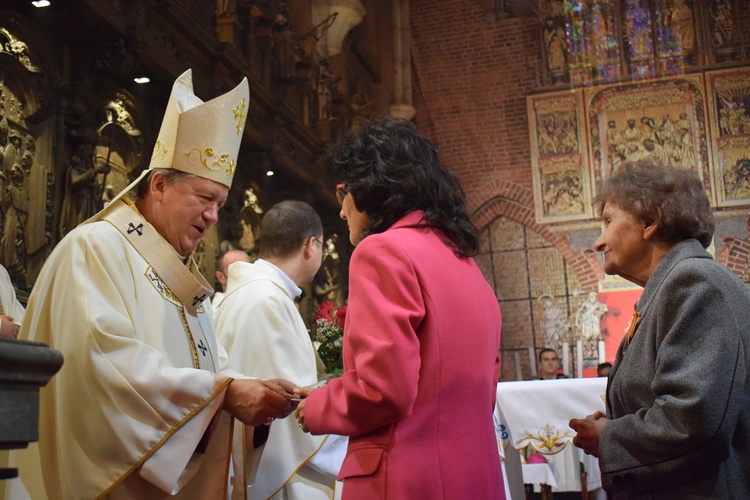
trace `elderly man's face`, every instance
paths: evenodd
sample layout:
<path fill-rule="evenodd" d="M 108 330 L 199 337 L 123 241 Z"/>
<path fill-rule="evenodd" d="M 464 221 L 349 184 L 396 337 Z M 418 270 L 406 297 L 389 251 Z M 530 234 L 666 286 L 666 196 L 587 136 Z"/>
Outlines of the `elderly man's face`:
<path fill-rule="evenodd" d="M 195 249 L 210 227 L 218 221 L 218 211 L 225 204 L 229 190 L 225 185 L 200 177 L 188 177 L 173 184 L 162 175 L 157 173 L 152 181 L 151 194 L 152 209 L 150 213 L 149 221 L 157 230 L 175 249 L 180 255 L 185 256 Z"/>

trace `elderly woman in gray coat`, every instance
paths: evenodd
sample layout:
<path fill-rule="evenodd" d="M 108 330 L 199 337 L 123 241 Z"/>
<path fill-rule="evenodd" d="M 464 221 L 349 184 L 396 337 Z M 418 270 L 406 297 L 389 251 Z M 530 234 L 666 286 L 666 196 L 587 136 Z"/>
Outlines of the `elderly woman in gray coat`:
<path fill-rule="evenodd" d="M 705 251 L 713 237 L 714 221 L 709 201 L 697 175 L 689 170 L 666 168 L 652 163 L 627 164 L 616 174 L 602 183 L 597 201 L 602 214 L 603 230 L 594 247 L 603 254 L 605 273 L 615 274 L 644 287 L 628 331 L 620 346 L 607 384 L 606 416 L 600 412 L 582 419 L 572 419 L 569 424 L 577 433 L 573 443 L 599 459 L 604 488 L 616 498 L 750 498 L 750 291 L 740 280 Z"/>

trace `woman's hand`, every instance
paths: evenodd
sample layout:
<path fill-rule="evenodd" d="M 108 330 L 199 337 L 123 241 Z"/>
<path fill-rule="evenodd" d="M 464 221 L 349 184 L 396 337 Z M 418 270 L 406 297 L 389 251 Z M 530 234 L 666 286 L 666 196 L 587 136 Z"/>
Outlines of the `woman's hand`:
<path fill-rule="evenodd" d="M 586 453 L 598 458 L 599 454 L 599 444 L 601 433 L 605 425 L 609 422 L 604 413 L 599 411 L 594 414 L 588 416 L 584 419 L 570 419 L 569 426 L 577 432 L 572 442 L 576 446 L 583 449 Z"/>
<path fill-rule="evenodd" d="M 305 402 L 304 398 L 297 406 L 295 412 L 295 416 L 298 421 L 298 425 L 303 432 L 309 432 L 309 427 L 308 429 L 305 423 Z M 308 393 L 304 395 L 306 396 L 312 391 L 308 391 Z"/>
<path fill-rule="evenodd" d="M 299 394 L 301 399 L 295 410 L 295 417 L 297 418 L 299 426 L 303 432 L 309 432 L 309 428 L 306 426 L 305 421 L 304 412 L 305 400 L 312 391 L 325 385 L 328 383 L 329 379 L 323 379 L 316 383 L 309 386 L 301 387 L 295 387 L 293 390 L 295 394 Z"/>

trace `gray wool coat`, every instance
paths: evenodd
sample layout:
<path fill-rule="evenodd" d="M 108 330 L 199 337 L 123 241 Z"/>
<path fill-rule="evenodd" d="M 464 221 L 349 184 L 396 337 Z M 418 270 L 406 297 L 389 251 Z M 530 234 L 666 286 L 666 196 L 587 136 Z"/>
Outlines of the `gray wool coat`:
<path fill-rule="evenodd" d="M 599 460 L 604 488 L 618 498 L 690 499 L 697 498 L 750 499 L 750 289 L 725 267 L 714 261 L 696 240 L 691 239 L 676 244 L 663 258 L 648 281 L 635 308 L 642 316 L 629 345 L 625 337 L 619 348 L 607 386 L 607 417 L 612 420 L 601 431 Z"/>

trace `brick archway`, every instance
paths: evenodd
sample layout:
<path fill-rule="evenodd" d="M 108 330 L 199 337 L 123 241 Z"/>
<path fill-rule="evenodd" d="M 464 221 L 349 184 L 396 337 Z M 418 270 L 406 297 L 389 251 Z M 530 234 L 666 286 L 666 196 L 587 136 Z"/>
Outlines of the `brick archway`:
<path fill-rule="evenodd" d="M 750 238 L 745 239 L 734 236 L 727 236 L 722 239 L 722 246 L 721 250 L 717 252 L 716 257 L 717 261 L 729 268 L 733 273 L 746 283 L 750 284 Z M 748 232 L 750 232 L 750 216 L 747 221 Z"/>
<path fill-rule="evenodd" d="M 575 252 L 570 251 L 568 234 L 564 232 L 554 232 L 549 230 L 548 226 L 541 225 L 536 222 L 533 209 L 533 194 L 527 189 L 509 182 L 496 181 L 478 188 L 467 197 L 467 202 L 473 222 L 479 231 L 483 230 L 494 220 L 501 215 L 518 222 L 539 234 L 553 245 L 561 254 L 579 281 L 583 291 L 597 291 L 601 273 L 601 267 L 592 249 L 586 249 Z"/>

